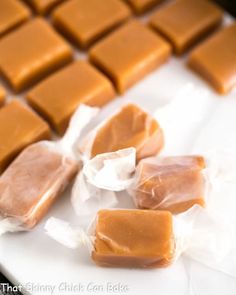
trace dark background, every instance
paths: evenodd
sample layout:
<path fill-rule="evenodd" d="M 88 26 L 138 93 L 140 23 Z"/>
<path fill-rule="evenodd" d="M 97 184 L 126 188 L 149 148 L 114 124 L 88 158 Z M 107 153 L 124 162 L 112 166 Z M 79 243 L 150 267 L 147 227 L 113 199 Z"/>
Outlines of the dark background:
<path fill-rule="evenodd" d="M 215 2 L 216 2 L 222 6 L 226 10 L 231 14 L 236 17 L 236 0 L 215 0 Z M 7 283 L 11 284 L 10 283 L 0 272 L 0 295 L 20 295 L 20 293 L 19 292 L 11 293 L 7 293 L 3 292 L 3 290 L 1 286 L 1 283 Z"/>

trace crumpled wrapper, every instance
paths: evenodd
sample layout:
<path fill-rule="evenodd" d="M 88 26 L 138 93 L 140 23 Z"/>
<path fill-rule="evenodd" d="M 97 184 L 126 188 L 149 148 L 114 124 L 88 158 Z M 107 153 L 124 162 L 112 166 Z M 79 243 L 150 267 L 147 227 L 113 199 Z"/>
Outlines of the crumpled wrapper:
<path fill-rule="evenodd" d="M 79 216 L 88 215 L 94 215 L 98 209 L 107 208 L 114 206 L 118 203 L 115 192 L 122 191 L 128 189 L 133 181 L 133 175 L 136 164 L 136 152 L 134 148 L 128 148 L 112 153 L 107 153 L 101 154 L 86 162 L 77 177 L 73 186 L 71 199 L 73 207 Z"/>

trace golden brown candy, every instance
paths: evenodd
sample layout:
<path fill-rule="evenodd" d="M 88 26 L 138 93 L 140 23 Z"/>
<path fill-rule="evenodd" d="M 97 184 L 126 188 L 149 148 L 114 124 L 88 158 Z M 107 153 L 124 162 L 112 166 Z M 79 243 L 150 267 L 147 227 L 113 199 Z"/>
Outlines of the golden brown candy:
<path fill-rule="evenodd" d="M 220 24 L 223 18 L 223 11 L 215 4 L 207 0 L 176 0 L 178 1 L 173 1 L 156 11 L 152 17 L 150 22 L 151 26 L 168 39 L 172 43 L 174 50 L 176 54 L 182 54 L 193 45 L 203 37 L 208 34 Z"/>
<path fill-rule="evenodd" d="M 127 23 L 96 44 L 90 51 L 90 60 L 106 74 L 110 77 L 119 92 L 122 93 L 146 75 L 166 61 L 170 55 L 171 51 L 170 45 L 160 36 L 157 35 L 144 25 L 135 20 L 132 20 Z"/>
<path fill-rule="evenodd" d="M 115 92 L 111 83 L 106 77 L 90 64 L 84 61 L 76 61 L 59 71 L 55 73 L 34 87 L 27 95 L 28 102 L 41 114 L 46 118 L 57 132 L 61 135 L 65 130 L 71 116 L 80 103 L 87 104 L 91 106 L 102 106 L 107 103 L 115 97 Z"/>
<path fill-rule="evenodd" d="M 58 4 L 65 0 L 26 0 L 34 9 L 38 14 L 45 14 L 49 12 L 52 8 Z"/>
<path fill-rule="evenodd" d="M 21 1 L 17 0 L 1 0 L 0 3 L 0 36 L 19 25 L 25 21 L 30 17 L 31 13 L 27 6 L 22 3 Z"/>
<path fill-rule="evenodd" d="M 140 162 L 137 171 L 136 180 L 133 186 L 133 193 L 136 204 L 139 208 L 157 210 L 167 210 L 175 214 L 185 211 L 196 204 L 204 206 L 205 202 L 204 200 L 205 190 L 205 180 L 202 172 L 205 167 L 205 163 L 203 158 L 199 156 L 177 156 L 175 157 L 153 158 L 144 159 Z"/>
<path fill-rule="evenodd" d="M 129 104 L 121 108 L 121 110 L 115 114 L 98 129 L 94 138 L 91 150 L 91 158 L 102 153 L 111 152 L 130 147 L 136 147 L 136 152 L 137 160 L 150 156 L 155 155 L 160 151 L 164 143 L 164 138 L 162 130 L 158 124 L 157 121 L 137 106 L 133 104 Z"/>
<path fill-rule="evenodd" d="M 0 147 L 0 174 L 4 169 L 15 156 L 28 145 L 39 140 L 46 139 L 50 138 L 50 130 L 47 124 L 37 115 L 27 107 L 17 100 L 14 100 L 9 103 L 0 109 L 0 136 L 1 140 Z"/>
<path fill-rule="evenodd" d="M 5 88 L 4 90 L 3 86 L 0 85 L 0 105 L 1 107 L 4 103 L 6 95 Z"/>
<path fill-rule="evenodd" d="M 167 266 L 170 264 L 173 258 L 174 250 L 174 242 L 172 224 L 172 217 L 170 213 L 166 211 L 132 210 L 100 210 L 98 214 L 96 222 L 95 243 L 94 251 L 92 253 L 92 257 L 96 264 L 100 266 L 119 267 L 155 268 Z"/>
<path fill-rule="evenodd" d="M 28 22 L 13 32 L 12 32 L 0 40 L 0 70 L 11 85 L 15 91 L 19 91 L 26 87 L 30 84 L 41 78 L 45 75 L 63 65 L 72 59 L 72 52 L 71 48 L 49 25 L 46 21 L 40 18 L 37 18 Z"/>
<path fill-rule="evenodd" d="M 236 84 L 236 22 L 231 25 L 223 29 L 216 33 L 210 38 L 203 43 L 198 46 L 190 55 L 188 62 L 189 66 L 201 76 L 214 87 L 216 91 L 222 94 L 228 93 Z"/>
<path fill-rule="evenodd" d="M 49 147 L 43 141 L 32 145 L 28 147 L 18 156 L 1 176 L 0 179 L 0 215 L 4 218 L 13 218 L 18 225 L 27 229 L 34 227 L 42 218 L 48 210 L 51 205 L 72 179 L 78 170 L 78 166 L 76 162 L 60 154 L 56 151 Z"/>
<path fill-rule="evenodd" d="M 70 0 L 59 6 L 54 12 L 53 15 L 53 21 L 56 27 L 62 32 L 78 46 L 84 48 L 86 48 L 110 31 L 119 25 L 127 19 L 131 14 L 129 7 L 125 3 L 120 0 L 74 0 Z"/>
<path fill-rule="evenodd" d="M 162 0 L 126 0 L 126 2 L 128 2 L 136 13 L 139 14 L 143 13 L 150 9 L 156 5 L 164 1 Z"/>

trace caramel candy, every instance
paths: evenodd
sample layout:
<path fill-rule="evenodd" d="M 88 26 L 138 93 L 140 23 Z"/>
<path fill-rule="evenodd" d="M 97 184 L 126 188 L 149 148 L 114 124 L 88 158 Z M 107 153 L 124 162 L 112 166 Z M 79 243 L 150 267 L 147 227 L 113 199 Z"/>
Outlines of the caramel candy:
<path fill-rule="evenodd" d="M 208 34 L 220 24 L 223 18 L 223 12 L 218 6 L 207 0 L 177 0 L 179 1 L 174 1 L 160 9 L 153 15 L 150 22 L 151 26 L 168 39 L 172 43 L 174 50 L 176 54 L 182 54 L 193 45 L 203 37 Z"/>
<path fill-rule="evenodd" d="M 65 0 L 27 0 L 29 3 L 35 10 L 38 14 L 45 14 L 49 12 L 52 8 L 63 1 Z"/>
<path fill-rule="evenodd" d="M 145 159 L 140 162 L 137 170 L 136 181 L 133 188 L 134 198 L 139 208 L 156 210 L 167 210 L 175 214 L 185 211 L 196 204 L 204 206 L 205 181 L 202 171 L 205 167 L 204 159 L 200 156 L 175 156 L 177 157 L 154 158 Z"/>
<path fill-rule="evenodd" d="M 53 16 L 53 21 L 57 28 L 61 31 L 78 46 L 82 48 L 86 48 L 110 31 L 126 20 L 132 14 L 128 6 L 120 0 L 74 0 L 70 0 L 61 5 L 54 11 Z"/>
<path fill-rule="evenodd" d="M 96 44 L 90 51 L 90 60 L 110 77 L 119 92 L 122 93 L 150 72 L 166 61 L 170 55 L 171 51 L 170 45 L 164 40 L 142 24 L 135 20 L 132 20 L 118 29 L 107 37 Z"/>
<path fill-rule="evenodd" d="M 1 0 L 0 3 L 0 36 L 4 34 L 15 27 L 19 25 L 25 21 L 30 17 L 31 13 L 29 9 L 21 2 L 17 0 Z"/>
<path fill-rule="evenodd" d="M 98 212 L 95 236 L 95 245 L 92 257 L 96 264 L 100 266 L 120 267 L 155 268 L 167 266 L 170 264 L 173 258 L 174 250 L 174 242 L 172 224 L 172 216 L 168 211 L 130 210 L 102 210 Z"/>
<path fill-rule="evenodd" d="M 0 85 L 0 105 L 1 107 L 4 103 L 6 95 L 5 89 Z"/>
<path fill-rule="evenodd" d="M 223 29 L 214 35 L 195 49 L 190 55 L 188 63 L 191 68 L 198 73 L 212 85 L 220 94 L 224 94 L 229 92 L 236 84 L 236 22 L 231 25 Z"/>
<path fill-rule="evenodd" d="M 0 44 L 0 70 L 12 86 L 15 91 L 19 91 L 42 77 L 52 71 L 63 65 L 72 59 L 72 51 L 69 45 L 42 19 L 37 18 L 25 24 L 13 32 L 1 39 Z"/>
<path fill-rule="evenodd" d="M 145 12 L 153 7 L 158 4 L 164 1 L 162 0 L 126 0 L 131 6 L 135 12 L 135 13 L 140 14 Z"/>
<path fill-rule="evenodd" d="M 106 77 L 90 64 L 84 61 L 77 61 L 55 73 L 32 89 L 28 94 L 27 97 L 28 102 L 41 114 L 45 117 L 59 134 L 62 134 L 65 130 L 72 114 L 81 102 L 93 106 L 97 106 L 99 107 L 105 104 L 115 97 L 115 92 L 110 81 Z"/>
<path fill-rule="evenodd" d="M 0 174 L 4 169 L 15 156 L 28 145 L 39 140 L 46 139 L 50 138 L 50 130 L 47 124 L 37 115 L 17 100 L 13 100 L 5 106 L 0 109 L 0 136 L 1 140 L 0 149 Z"/>
<path fill-rule="evenodd" d="M 128 104 L 122 108 L 119 112 L 114 115 L 99 128 L 93 141 L 91 152 L 91 158 L 102 153 L 111 152 L 130 147 L 135 147 L 137 154 L 137 161 L 145 157 L 156 155 L 160 151 L 164 144 L 164 138 L 162 130 L 156 120 L 137 106 L 132 104 Z"/>
<path fill-rule="evenodd" d="M 0 179 L 0 215 L 4 218 L 14 218 L 20 226 L 27 228 L 32 228 L 39 222 L 48 210 L 51 205 L 72 179 L 78 169 L 76 162 L 54 151 L 53 148 L 48 147 L 46 143 L 41 142 L 32 145 L 28 147 L 18 156 L 1 176 Z"/>

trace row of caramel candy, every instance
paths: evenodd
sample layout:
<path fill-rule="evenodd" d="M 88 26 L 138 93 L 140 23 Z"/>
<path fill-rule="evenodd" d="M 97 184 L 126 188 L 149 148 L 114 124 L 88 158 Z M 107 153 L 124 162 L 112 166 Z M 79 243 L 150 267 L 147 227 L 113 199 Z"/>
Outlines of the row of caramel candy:
<path fill-rule="evenodd" d="M 122 26 L 91 48 L 89 55 L 90 61 L 94 64 L 110 78 L 118 92 L 122 93 L 151 71 L 167 60 L 170 55 L 171 47 L 163 38 L 135 20 L 131 20 Z M 33 88 L 26 95 L 27 101 L 35 110 L 47 120 L 56 132 L 62 135 L 68 124 L 70 117 L 80 103 L 84 103 L 94 106 L 102 106 L 115 97 L 115 91 L 110 81 L 100 72 L 87 62 L 76 61 L 51 75 Z M 0 70 L 15 90 L 19 91 L 47 74 L 72 60 L 72 50 L 68 43 L 52 29 L 44 19 L 35 18 L 0 40 Z M 220 23 L 222 12 L 217 6 L 203 0 L 192 3 L 184 4 L 184 0 L 161 7 L 151 19 L 151 25 L 165 35 L 156 23 L 161 14 L 163 19 L 162 24 L 168 27 L 167 39 L 180 46 L 178 50 L 183 51 L 194 42 Z M 208 77 L 212 77 L 208 71 L 214 72 L 214 77 L 209 79 L 222 91 L 227 91 L 234 83 L 234 69 L 233 54 L 229 65 L 227 57 L 233 48 L 235 38 L 231 38 L 236 26 L 232 26 L 221 31 L 210 40 L 203 44 L 203 49 L 196 49 L 190 58 L 190 65 Z M 208 58 L 208 54 L 214 57 L 211 52 L 217 45 L 222 46 L 222 50 L 215 51 L 215 58 L 219 64 L 217 69 L 217 63 Z M 54 11 L 53 15 L 60 15 L 60 10 L 72 4 L 66 1 Z M 181 15 L 189 11 L 190 19 L 184 17 L 184 21 L 189 22 L 182 26 L 183 19 Z M 117 4 L 110 4 L 109 9 L 123 12 L 122 8 L 115 8 Z M 104 12 L 102 8 L 96 11 L 102 17 Z M 169 19 L 177 21 L 173 26 L 168 23 Z M 226 55 L 225 59 L 219 58 L 218 54 Z M 91 6 L 84 7 L 89 14 Z M 227 42 L 230 46 L 221 45 L 223 41 Z M 95 26 L 93 22 L 89 22 L 89 26 Z M 209 63 L 205 71 L 204 64 Z M 101 34 L 95 30 L 94 34 Z M 116 25 L 109 23 L 112 27 Z M 66 21 L 62 23 L 66 26 Z M 177 32 L 173 31 L 178 28 Z"/>
<path fill-rule="evenodd" d="M 118 92 L 122 93 L 128 88 L 166 60 L 170 54 L 170 46 L 158 35 L 154 36 L 151 32 L 136 22 L 131 21 L 94 46 L 89 52 L 90 60 L 112 80 Z M 2 56 L 2 62 L 0 59 L 0 70 L 17 92 L 68 62 L 72 59 L 72 51 L 68 44 L 47 25 L 38 19 L 21 29 L 16 33 L 0 43 L 0 52 Z M 182 0 L 172 2 L 158 9 L 151 18 L 150 25 L 157 32 L 164 36 L 173 47 L 175 53 L 180 54 L 184 52 L 198 41 L 211 32 L 221 23 L 223 16 L 223 11 L 211 2 L 203 0 L 197 1 Z M 72 0 L 62 3 L 52 14 L 52 19 L 56 27 L 71 40 L 72 39 L 82 47 L 86 47 L 93 42 L 125 21 L 130 15 L 129 11 L 125 4 L 116 0 L 109 1 L 109 5 L 105 4 L 106 0 L 98 3 L 94 0 L 86 1 Z M 197 60 L 194 53 L 190 57 L 190 66 L 208 78 L 219 92 L 224 93 L 230 90 L 234 85 L 234 57 L 232 53 L 234 48 L 234 38 L 230 38 L 234 33 L 234 25 L 231 30 L 223 31 L 211 47 L 206 40 L 206 48 Z M 214 46 L 220 46 L 217 57 L 211 54 Z M 31 39 L 34 34 L 34 41 L 31 49 L 29 45 Z M 13 51 L 15 47 L 19 48 L 21 55 Z M 111 11 L 116 12 L 116 17 L 111 18 Z M 41 46 L 43 41 L 47 40 L 48 46 Z M 229 65 L 227 62 L 229 55 L 233 57 Z M 211 55 L 210 60 L 203 57 Z M 91 9 L 98 4 L 98 9 Z M 212 72 L 216 67 L 217 71 Z"/>

